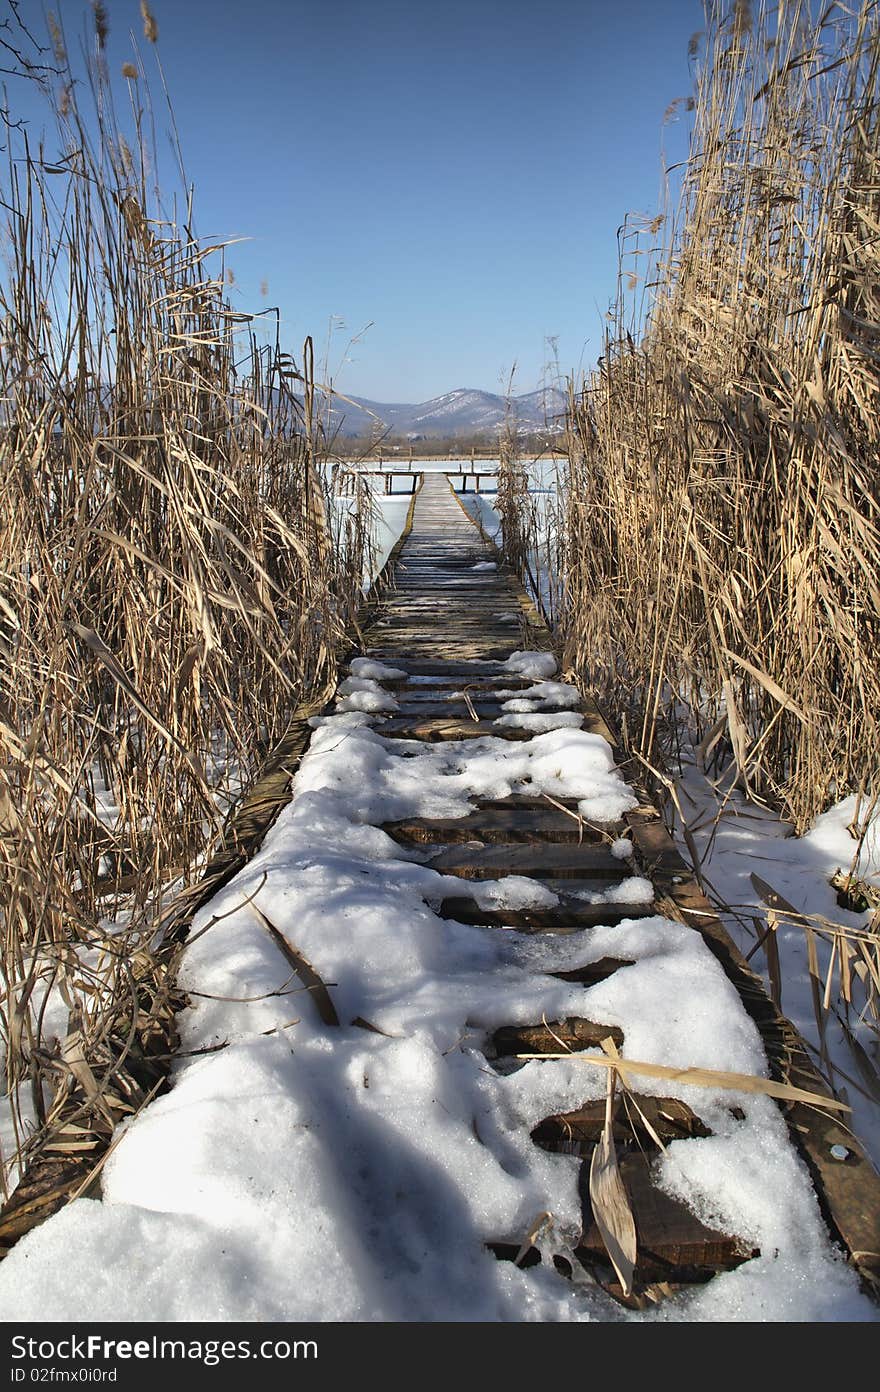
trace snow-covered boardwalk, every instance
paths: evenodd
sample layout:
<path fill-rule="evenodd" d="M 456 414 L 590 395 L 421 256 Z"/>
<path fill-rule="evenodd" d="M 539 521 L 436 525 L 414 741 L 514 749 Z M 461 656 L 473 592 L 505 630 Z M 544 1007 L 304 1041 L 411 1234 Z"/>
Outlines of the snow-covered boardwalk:
<path fill-rule="evenodd" d="M 812 1084 L 791 1037 L 699 898 L 654 814 L 620 776 L 601 718 L 575 687 L 557 678 L 547 634 L 521 588 L 497 563 L 441 477 L 428 475 L 416 502 L 412 530 L 331 714 L 318 717 L 289 802 L 256 856 L 197 917 L 180 978 L 190 995 L 172 1089 L 132 1121 L 106 1163 L 101 1200 L 79 1199 L 21 1241 L 0 1266 L 0 1317 L 41 1319 L 447 1320 L 872 1319 L 876 1314 L 843 1247 L 833 1244 L 811 1176 L 774 1097 L 724 1080 L 673 1076 L 693 1068 Z M 861 1254 L 877 1250 L 876 1189 L 855 1145 L 837 1123 L 795 1104 L 822 1197 Z M 627 1203 L 635 1219 L 635 1271 L 629 1271 Z M 628 1199 L 615 1209 L 614 1151 Z M 617 1065 L 614 1120 L 606 1125 L 606 1098 Z"/>

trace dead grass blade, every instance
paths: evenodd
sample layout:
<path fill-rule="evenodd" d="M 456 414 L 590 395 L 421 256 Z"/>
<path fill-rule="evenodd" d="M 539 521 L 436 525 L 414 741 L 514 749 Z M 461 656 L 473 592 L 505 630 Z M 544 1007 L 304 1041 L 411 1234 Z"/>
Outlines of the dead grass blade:
<path fill-rule="evenodd" d="M 606 1107 L 605 1120 L 601 1137 L 593 1152 L 589 1178 L 589 1189 L 593 1216 L 611 1262 L 620 1280 L 624 1295 L 628 1296 L 632 1289 L 633 1274 L 637 1256 L 637 1241 L 635 1224 L 627 1193 L 619 1172 L 613 1134 L 613 1117 L 616 1079 L 616 1072 L 612 1066 L 607 1075 Z"/>
<path fill-rule="evenodd" d="M 568 1059 L 575 1062 L 597 1067 L 616 1068 L 623 1075 L 654 1077 L 682 1083 L 686 1085 L 767 1095 L 782 1101 L 799 1102 L 834 1111 L 850 1111 L 848 1105 L 832 1097 L 753 1075 L 691 1067 L 679 1068 L 627 1059 L 621 1056 L 615 1059 L 593 1054 L 564 1052 L 539 1054 L 526 1053 L 516 1054 L 517 1058 L 524 1060 L 551 1060 Z"/>
<path fill-rule="evenodd" d="M 288 940 L 255 903 L 251 902 L 248 907 L 270 935 L 310 994 L 314 1001 L 322 1022 L 328 1026 L 339 1026 L 340 1021 L 326 984 L 312 965 Z"/>

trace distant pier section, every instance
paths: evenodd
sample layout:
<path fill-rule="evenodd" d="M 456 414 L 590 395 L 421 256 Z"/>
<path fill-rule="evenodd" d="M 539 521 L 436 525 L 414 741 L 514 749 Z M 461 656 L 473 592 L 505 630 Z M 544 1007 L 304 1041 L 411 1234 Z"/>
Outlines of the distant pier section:
<path fill-rule="evenodd" d="M 354 492 L 357 477 L 377 481 L 370 486 L 387 495 L 416 493 L 425 472 L 446 474 L 454 491 L 461 493 L 497 492 L 498 459 L 456 459 L 446 460 L 431 458 L 422 460 L 372 460 L 335 465 L 333 476 L 334 489 L 341 497 Z"/>

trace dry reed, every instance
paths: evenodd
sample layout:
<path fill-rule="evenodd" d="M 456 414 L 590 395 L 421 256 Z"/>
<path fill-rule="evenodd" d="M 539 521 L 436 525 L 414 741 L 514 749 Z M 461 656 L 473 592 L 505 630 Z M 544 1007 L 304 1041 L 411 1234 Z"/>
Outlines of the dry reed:
<path fill-rule="evenodd" d="M 224 296 L 224 248 L 203 246 L 193 233 L 191 190 L 179 220 L 166 211 L 153 187 L 158 160 L 142 64 L 125 66 L 130 111 L 119 116 L 105 59 L 106 11 L 95 5 L 85 79 L 73 71 L 63 30 L 51 19 L 52 50 L 39 50 L 12 6 L 7 34 L 22 81 L 38 84 L 56 119 L 57 148 L 50 156 L 8 112 L 3 187 L 8 262 L 0 274 L 0 720 L 0 1022 L 13 1143 L 0 1168 L 45 1154 L 89 1153 L 118 1119 L 142 1104 L 152 1075 L 131 1065 L 148 1050 L 151 1031 L 172 1035 L 172 985 L 154 928 L 169 895 L 190 882 L 221 835 L 226 809 L 283 734 L 298 703 L 316 700 L 335 683 L 336 652 L 360 602 L 366 538 L 356 506 L 341 523 L 329 514 L 309 344 L 299 366 L 275 342 L 259 348 L 250 317 L 233 311 Z M 146 38 L 156 41 L 155 20 L 143 4 Z"/>
<path fill-rule="evenodd" d="M 862 0 L 854 16 L 833 5 L 817 20 L 803 0 L 784 0 L 777 6 L 709 8 L 704 57 L 697 64 L 693 137 L 680 210 L 667 249 L 651 248 L 658 222 L 625 233 L 622 268 L 655 265 L 654 293 L 640 343 L 634 342 L 623 293 L 615 306 L 599 367 L 573 402 L 562 526 L 565 603 L 559 620 L 571 662 L 605 699 L 633 748 L 652 761 L 671 751 L 683 713 L 707 763 L 803 827 L 834 798 L 876 790 L 880 741 L 880 517 L 876 462 L 880 431 L 880 110 L 877 87 L 880 27 L 875 0 Z"/>

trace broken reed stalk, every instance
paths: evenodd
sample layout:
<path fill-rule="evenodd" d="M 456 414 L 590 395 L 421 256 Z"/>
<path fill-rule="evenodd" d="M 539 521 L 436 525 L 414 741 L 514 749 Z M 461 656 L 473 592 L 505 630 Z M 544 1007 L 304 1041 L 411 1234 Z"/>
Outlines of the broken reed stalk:
<path fill-rule="evenodd" d="M 170 891 L 190 882 L 221 836 L 225 811 L 284 732 L 292 708 L 333 683 L 337 650 L 360 602 L 366 537 L 358 502 L 342 520 L 329 511 L 318 440 L 307 431 L 301 397 L 311 400 L 312 381 L 275 342 L 259 347 L 251 317 L 232 310 L 224 295 L 223 247 L 204 248 L 193 233 L 191 189 L 184 194 L 182 218 L 168 213 L 153 188 L 152 114 L 141 64 L 125 66 L 130 110 L 117 111 L 100 31 L 92 35 L 85 77 L 72 68 L 64 33 L 52 18 L 50 66 L 16 24 L 16 54 L 2 178 L 8 250 L 0 281 L 0 917 L 2 924 L 0 1031 L 17 1154 L 0 1157 L 0 1171 L 11 1176 L 47 1142 L 68 1152 L 137 1107 L 156 1079 L 147 1057 L 152 1044 L 166 1053 L 173 1035 L 173 985 L 155 939 L 155 925 Z M 39 86 L 57 126 L 52 156 L 14 121 L 15 81 Z M 51 1130 L 63 1113 L 65 1137 Z M 71 1097 L 82 1102 L 72 1122 Z"/>

